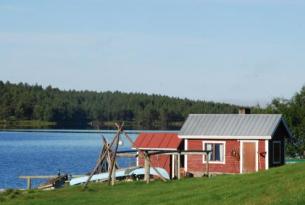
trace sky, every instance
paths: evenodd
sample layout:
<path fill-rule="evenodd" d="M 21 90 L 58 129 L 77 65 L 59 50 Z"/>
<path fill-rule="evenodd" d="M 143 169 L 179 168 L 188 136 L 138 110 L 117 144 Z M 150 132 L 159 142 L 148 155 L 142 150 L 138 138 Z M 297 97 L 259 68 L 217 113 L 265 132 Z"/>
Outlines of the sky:
<path fill-rule="evenodd" d="M 0 81 L 23 82 L 45 86 L 49 85 L 63 89 L 106 91 L 114 91 L 152 93 L 191 99 L 224 102 L 242 105 L 267 105 L 274 97 L 290 98 L 305 85 L 305 0 L 138 0 L 0 0 Z"/>

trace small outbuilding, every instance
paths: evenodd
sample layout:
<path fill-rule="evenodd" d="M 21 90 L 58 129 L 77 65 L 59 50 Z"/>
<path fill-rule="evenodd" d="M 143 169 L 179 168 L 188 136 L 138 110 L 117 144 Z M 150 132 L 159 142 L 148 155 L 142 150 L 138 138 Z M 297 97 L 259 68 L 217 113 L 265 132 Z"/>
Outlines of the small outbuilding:
<path fill-rule="evenodd" d="M 181 129 L 178 133 L 143 133 L 139 135 L 134 144 L 134 148 L 143 151 L 167 151 L 171 150 L 180 153 L 185 153 L 189 150 L 201 150 L 210 151 L 209 155 L 203 154 L 185 154 L 178 160 L 174 158 L 178 155 L 155 155 L 151 157 L 152 166 L 164 168 L 173 178 L 177 172 L 191 173 L 196 176 L 207 172 L 207 168 L 210 173 L 246 173 L 255 172 L 261 170 L 266 170 L 271 167 L 283 165 L 285 162 L 285 141 L 292 136 L 281 114 L 249 114 L 249 111 L 241 110 L 239 114 L 190 114 Z M 138 165 L 143 165 L 143 159 L 137 158 Z M 209 166 L 205 166 L 208 156 Z"/>
<path fill-rule="evenodd" d="M 269 167 L 279 166 L 285 164 L 285 139 L 290 138 L 291 134 L 282 116 L 277 114 L 190 114 L 187 119 L 178 135 L 184 142 L 184 150 L 193 149 L 204 149 L 211 150 L 209 156 L 209 168 L 210 172 L 219 173 L 246 173 L 269 169 Z M 202 172 L 205 168 L 204 164 L 206 160 L 206 156 L 193 155 L 189 155 L 185 157 L 185 171 L 196 174 Z"/>
<path fill-rule="evenodd" d="M 153 132 L 151 133 L 141 133 L 134 142 L 133 147 L 141 152 L 149 151 L 152 152 L 164 151 L 175 152 L 181 151 L 184 147 L 183 140 L 179 138 L 177 133 L 165 133 Z M 160 154 L 161 155 L 154 155 L 150 157 L 152 167 L 159 167 L 165 169 L 168 173 L 171 178 L 173 178 L 178 175 L 178 171 L 184 167 L 184 158 L 182 157 L 178 160 L 180 160 L 179 164 L 177 161 L 178 159 L 177 155 L 171 154 L 164 155 Z M 137 161 L 137 166 L 144 166 L 144 159 L 138 156 Z"/>

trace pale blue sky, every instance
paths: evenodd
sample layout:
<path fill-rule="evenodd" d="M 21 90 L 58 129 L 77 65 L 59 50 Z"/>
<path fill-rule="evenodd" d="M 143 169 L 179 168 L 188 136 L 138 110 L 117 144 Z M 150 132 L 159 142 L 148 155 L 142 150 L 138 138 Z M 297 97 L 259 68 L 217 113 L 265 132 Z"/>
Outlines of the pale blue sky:
<path fill-rule="evenodd" d="M 35 83 L 67 89 L 84 89 L 102 91 L 108 90 L 115 91 L 154 93 L 203 100 L 211 100 L 248 105 L 260 103 L 265 104 L 275 97 L 290 97 L 305 84 L 305 0 L 154 0 L 150 1 L 142 0 L 25 0 L 0 0 L 0 80 L 6 81 Z"/>

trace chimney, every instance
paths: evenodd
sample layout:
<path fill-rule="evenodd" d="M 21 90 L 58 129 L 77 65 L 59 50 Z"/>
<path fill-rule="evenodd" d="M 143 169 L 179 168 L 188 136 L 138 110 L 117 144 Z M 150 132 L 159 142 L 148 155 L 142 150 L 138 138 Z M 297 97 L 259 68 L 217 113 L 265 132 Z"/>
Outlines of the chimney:
<path fill-rule="evenodd" d="M 239 109 L 239 114 L 251 114 L 251 109 L 250 108 L 242 107 L 240 108 Z"/>

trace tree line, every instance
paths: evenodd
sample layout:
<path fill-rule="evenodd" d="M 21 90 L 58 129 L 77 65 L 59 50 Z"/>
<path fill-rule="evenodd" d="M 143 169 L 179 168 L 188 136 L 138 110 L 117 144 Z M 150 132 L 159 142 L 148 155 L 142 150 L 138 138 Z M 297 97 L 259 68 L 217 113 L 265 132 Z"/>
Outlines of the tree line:
<path fill-rule="evenodd" d="M 267 107 L 263 109 L 257 106 L 254 111 L 257 113 L 267 113 L 282 114 L 290 129 L 293 135 L 292 139 L 288 140 L 286 150 L 286 154 L 290 156 L 297 157 L 295 156 L 304 157 L 305 155 L 305 86 L 290 99 L 279 98 L 273 99 L 271 103 Z"/>
<path fill-rule="evenodd" d="M 117 91 L 113 92 L 108 91 L 106 92 L 80 91 L 71 90 L 65 91 L 49 86 L 45 88 L 39 85 L 30 85 L 26 83 L 13 84 L 13 83 L 0 81 L 0 120 L 4 121 L 27 120 L 37 120 L 53 122 L 64 127 L 68 127 L 81 128 L 89 126 L 102 127 L 109 123 L 116 121 L 126 121 L 127 127 L 135 129 L 179 129 L 189 113 L 238 113 L 238 107 L 230 104 L 200 101 L 170 97 L 159 95 L 151 95 L 140 93 L 125 93 Z"/>
<path fill-rule="evenodd" d="M 159 95 L 150 95 L 141 93 L 105 92 L 81 91 L 70 90 L 66 91 L 49 86 L 45 88 L 39 85 L 30 85 L 26 83 L 13 84 L 13 83 L 0 81 L 0 122 L 6 122 L 22 120 L 36 120 L 54 122 L 61 128 L 86 128 L 90 127 L 99 128 L 104 128 L 108 125 L 113 129 L 113 122 L 118 121 L 124 121 L 128 129 L 180 129 L 188 114 L 193 113 L 238 113 L 238 106 L 224 103 L 219 103 L 195 100 L 184 99 Z M 284 118 L 292 132 L 293 138 L 288 141 L 287 154 L 291 156 L 304 156 L 305 144 L 305 86 L 290 99 L 275 98 L 268 106 L 262 108 L 259 106 L 252 107 L 252 113 L 276 113 L 283 114 Z"/>

